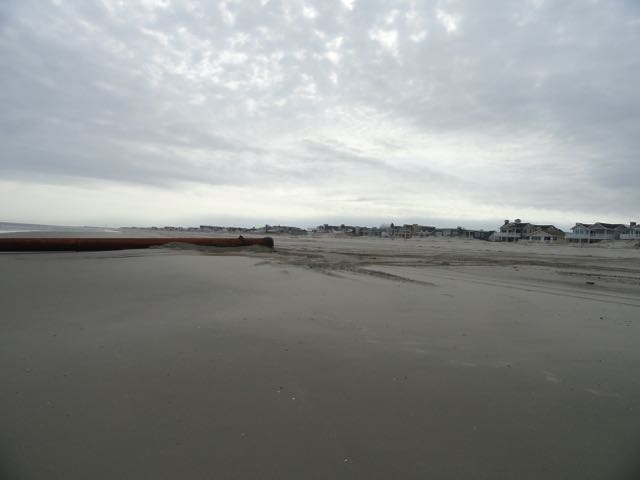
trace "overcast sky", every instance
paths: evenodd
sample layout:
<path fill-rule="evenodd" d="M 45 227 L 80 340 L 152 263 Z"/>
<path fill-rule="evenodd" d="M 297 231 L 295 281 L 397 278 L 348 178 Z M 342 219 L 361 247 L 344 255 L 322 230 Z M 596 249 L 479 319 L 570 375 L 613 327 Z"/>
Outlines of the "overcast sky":
<path fill-rule="evenodd" d="M 640 220 L 640 1 L 550 0 L 371 1 L 367 0 L 123 1 L 1 0 L 0 13 L 0 221 L 105 225 L 293 223 L 308 226 L 329 221 L 376 224 L 386 222 L 497 227 L 506 217 L 569 226 L 575 222 Z"/>

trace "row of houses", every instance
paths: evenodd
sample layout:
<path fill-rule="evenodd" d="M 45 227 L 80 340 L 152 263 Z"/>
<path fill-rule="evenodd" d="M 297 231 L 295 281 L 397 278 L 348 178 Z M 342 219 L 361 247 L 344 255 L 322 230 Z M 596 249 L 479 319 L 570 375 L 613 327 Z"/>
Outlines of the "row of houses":
<path fill-rule="evenodd" d="M 636 222 L 632 222 L 628 225 L 622 224 L 614 224 L 599 222 L 592 224 L 588 224 L 578 223 L 572 228 L 572 232 L 567 234 L 566 238 L 571 241 L 586 241 L 590 243 L 595 241 L 610 240 L 640 240 L 640 227 Z"/>
<path fill-rule="evenodd" d="M 306 235 L 308 230 L 293 226 L 288 226 L 278 225 L 274 226 L 268 224 L 263 227 L 254 227 L 250 228 L 236 227 L 226 227 L 220 226 L 200 225 L 198 230 L 202 232 L 231 233 L 242 233 L 265 234 L 278 234 L 301 235 Z"/>
<path fill-rule="evenodd" d="M 578 223 L 568 233 L 551 224 L 536 224 L 515 219 L 514 221 L 505 220 L 503 225 L 497 231 L 491 231 L 467 229 L 459 226 L 454 228 L 439 228 L 415 224 L 393 225 L 378 227 L 365 227 L 345 225 L 335 225 L 323 224 L 311 230 L 315 233 L 335 233 L 353 236 L 373 236 L 397 238 L 406 238 L 432 236 L 441 237 L 453 237 L 502 242 L 512 242 L 525 241 L 545 243 L 572 242 L 592 243 L 604 240 L 640 240 L 640 227 L 633 221 L 629 225 L 598 222 L 592 224 Z"/>
<path fill-rule="evenodd" d="M 640 226 L 635 222 L 630 222 L 629 225 L 598 222 L 590 224 L 578 223 L 567 232 L 549 224 L 536 224 L 515 219 L 514 221 L 505 220 L 502 226 L 497 231 L 491 231 L 468 229 L 459 226 L 454 228 L 441 228 L 416 224 L 396 225 L 392 223 L 381 227 L 364 227 L 360 226 L 324 224 L 310 230 L 315 233 L 334 233 L 352 236 L 366 236 L 375 237 L 406 238 L 433 236 L 440 237 L 453 237 L 503 242 L 512 242 L 525 241 L 547 243 L 568 242 L 592 243 L 607 240 L 640 240 Z M 295 235 L 306 235 L 308 231 L 299 227 L 276 225 L 278 226 L 267 225 L 256 228 L 230 227 L 201 225 L 197 227 L 151 227 L 155 230 L 215 232 L 224 233 L 282 234 Z"/>
<path fill-rule="evenodd" d="M 353 236 L 369 236 L 374 237 L 407 238 L 432 236 L 445 237 L 456 237 L 488 240 L 493 231 L 476 230 L 468 229 L 462 227 L 446 228 L 441 228 L 416 224 L 412 224 L 396 225 L 392 222 L 389 226 L 373 227 L 352 226 L 343 224 L 339 225 L 324 224 L 312 229 L 312 233 L 326 233 L 343 234 Z"/>
<path fill-rule="evenodd" d="M 591 224 L 579 223 L 572 227 L 571 232 L 566 233 L 553 225 L 543 225 L 528 223 L 517 219 L 512 222 L 505 220 L 504 224 L 488 239 L 492 241 L 513 242 L 524 240 L 536 242 L 552 243 L 562 241 L 589 243 L 599 242 L 605 240 L 640 240 L 640 228 L 635 221 L 628 225 L 597 222 Z"/>
<path fill-rule="evenodd" d="M 535 241 L 547 243 L 551 243 L 565 240 L 565 232 L 553 225 L 540 225 L 527 222 L 522 222 L 519 218 L 512 222 L 505 220 L 503 225 L 489 238 L 490 241 L 511 242 L 516 242 L 522 240 Z"/>
<path fill-rule="evenodd" d="M 298 227 L 292 226 L 285 226 L 279 225 L 275 226 L 269 225 L 265 225 L 265 227 L 257 229 L 256 233 L 273 234 L 303 235 L 308 234 L 307 230 Z"/>

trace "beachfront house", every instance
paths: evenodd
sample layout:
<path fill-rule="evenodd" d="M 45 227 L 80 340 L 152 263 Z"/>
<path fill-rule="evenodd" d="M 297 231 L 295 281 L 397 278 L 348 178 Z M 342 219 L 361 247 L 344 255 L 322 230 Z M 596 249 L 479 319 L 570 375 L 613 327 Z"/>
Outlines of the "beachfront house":
<path fill-rule="evenodd" d="M 515 219 L 512 223 L 507 218 L 494 236 L 494 241 L 510 242 L 514 242 L 527 237 L 535 228 L 529 223 L 523 222 L 519 219 Z"/>
<path fill-rule="evenodd" d="M 318 233 L 337 233 L 341 231 L 341 226 L 325 224 L 316 227 L 315 231 Z"/>
<path fill-rule="evenodd" d="M 306 235 L 308 232 L 305 230 L 298 227 L 277 225 L 278 226 L 269 225 L 265 225 L 264 230 L 263 228 L 265 234 L 278 234 L 301 235 Z"/>
<path fill-rule="evenodd" d="M 377 227 L 364 227 L 356 226 L 355 229 L 354 235 L 357 236 L 361 236 L 378 237 L 382 236 L 382 234 L 383 230 Z"/>
<path fill-rule="evenodd" d="M 555 237 L 556 241 L 564 236 L 564 232 L 553 225 L 541 225 L 524 222 L 516 218 L 513 222 L 506 220 L 499 230 L 493 236 L 493 241 L 512 242 L 518 241 L 524 239 L 530 239 L 530 237 L 542 237 L 542 240 L 535 239 L 531 241 L 545 241 L 544 238 L 549 236 L 549 241 Z"/>
<path fill-rule="evenodd" d="M 390 237 L 411 238 L 417 236 L 423 237 L 432 235 L 436 230 L 436 228 L 432 226 L 427 226 L 416 224 L 404 224 L 403 226 L 395 225 L 391 223 L 388 229 L 388 233 Z"/>
<path fill-rule="evenodd" d="M 414 224 L 413 227 L 413 234 L 416 236 L 424 237 L 433 235 L 436 229 L 436 227 L 432 226 L 428 226 L 416 224 Z"/>
<path fill-rule="evenodd" d="M 455 228 L 436 228 L 433 233 L 434 236 L 441 237 L 446 237 L 457 236 L 457 229 Z"/>
<path fill-rule="evenodd" d="M 622 236 L 628 234 L 631 229 L 624 224 L 614 224 L 599 222 L 591 224 L 577 223 L 566 236 L 569 241 L 576 242 L 581 242 L 588 243 L 597 242 L 605 240 L 620 240 Z"/>
<path fill-rule="evenodd" d="M 532 242 L 547 243 L 553 243 L 565 240 L 565 233 L 557 229 L 553 229 L 542 227 L 532 232 L 527 236 L 527 240 Z"/>
<path fill-rule="evenodd" d="M 490 240 L 492 236 L 493 236 L 495 232 L 491 231 L 479 230 L 467 230 L 466 233 L 467 238 L 473 238 L 479 240 L 491 241 Z"/>
<path fill-rule="evenodd" d="M 442 237 L 458 237 L 463 238 L 485 240 L 489 240 L 490 236 L 494 234 L 492 231 L 476 230 L 467 229 L 462 227 L 457 227 L 455 228 L 435 228 L 432 234 L 433 236 Z"/>
<path fill-rule="evenodd" d="M 623 240 L 640 240 L 640 226 L 639 224 L 638 226 L 636 222 L 630 222 L 630 225 L 627 233 L 624 233 L 620 234 L 620 239 Z"/>

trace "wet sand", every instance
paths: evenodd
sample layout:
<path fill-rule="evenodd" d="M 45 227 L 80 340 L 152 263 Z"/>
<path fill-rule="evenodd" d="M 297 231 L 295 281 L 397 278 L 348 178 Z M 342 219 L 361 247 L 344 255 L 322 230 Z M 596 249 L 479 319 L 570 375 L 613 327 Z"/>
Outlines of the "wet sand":
<path fill-rule="evenodd" d="M 633 479 L 640 475 L 640 250 L 633 248 L 507 245 L 473 241 L 434 239 L 407 240 L 275 237 L 276 251 L 170 248 L 133 251 L 84 253 L 0 254 L 0 420 L 0 478 L 38 479 L 131 478 L 315 479 L 338 478 Z"/>

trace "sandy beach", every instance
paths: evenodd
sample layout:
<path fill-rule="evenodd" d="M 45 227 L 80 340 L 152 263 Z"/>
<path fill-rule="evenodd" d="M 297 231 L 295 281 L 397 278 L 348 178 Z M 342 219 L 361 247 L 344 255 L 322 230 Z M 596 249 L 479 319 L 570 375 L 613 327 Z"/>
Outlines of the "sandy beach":
<path fill-rule="evenodd" d="M 428 238 L 401 240 L 311 236 L 275 238 L 276 248 L 227 249 L 176 247 L 114 252 L 56 253 L 0 253 L 0 422 L 0 478 L 15 479 L 348 479 L 634 479 L 640 476 L 640 251 L 627 244 L 597 246 L 502 244 L 470 240 Z"/>

